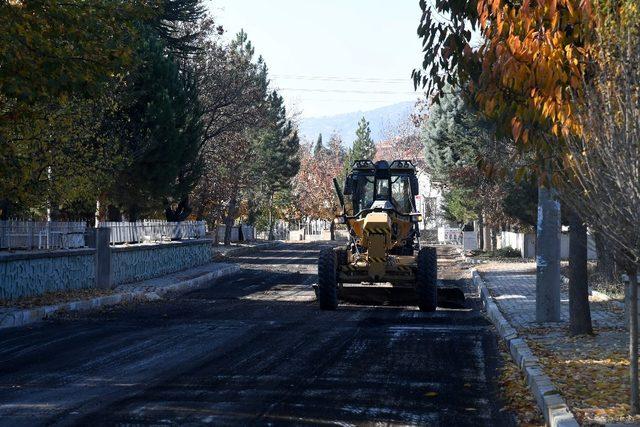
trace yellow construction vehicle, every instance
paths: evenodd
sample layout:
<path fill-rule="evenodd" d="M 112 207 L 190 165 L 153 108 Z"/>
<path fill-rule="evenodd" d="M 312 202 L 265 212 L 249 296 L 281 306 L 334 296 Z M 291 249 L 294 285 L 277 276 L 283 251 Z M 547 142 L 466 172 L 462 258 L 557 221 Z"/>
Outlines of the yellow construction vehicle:
<path fill-rule="evenodd" d="M 319 254 L 317 294 L 320 308 L 324 310 L 335 310 L 338 305 L 338 294 L 344 284 L 363 284 L 389 283 L 396 287 L 411 287 L 415 289 L 419 308 L 423 311 L 435 311 L 437 306 L 437 258 L 435 247 L 420 247 L 418 224 L 422 219 L 415 206 L 415 197 L 418 193 L 418 181 L 414 165 L 406 160 L 385 161 L 357 160 L 353 164 L 342 189 L 334 177 L 334 184 L 342 209 L 342 214 L 336 217 L 335 222 L 346 225 L 349 233 L 349 243 L 344 247 L 323 249 Z"/>

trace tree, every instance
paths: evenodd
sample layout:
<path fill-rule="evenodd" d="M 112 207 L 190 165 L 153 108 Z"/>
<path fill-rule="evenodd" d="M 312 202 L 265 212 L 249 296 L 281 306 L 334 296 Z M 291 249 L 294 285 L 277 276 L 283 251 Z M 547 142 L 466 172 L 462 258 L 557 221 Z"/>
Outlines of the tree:
<path fill-rule="evenodd" d="M 112 100 L 105 98 L 119 77 L 128 70 L 134 60 L 133 51 L 137 38 L 136 23 L 153 16 L 153 10 L 142 4 L 103 1 L 89 2 L 74 1 L 70 2 L 51 1 L 41 2 L 4 1 L 0 3 L 0 59 L 0 191 L 3 216 L 9 215 L 9 208 L 16 214 L 25 213 L 32 207 L 36 212 L 54 198 L 61 202 L 86 195 L 94 189 L 93 184 L 105 177 L 105 166 L 110 165 L 117 155 L 113 146 L 95 137 L 95 131 L 104 112 L 112 107 Z"/>
<path fill-rule="evenodd" d="M 253 149 L 265 125 L 269 105 L 267 71 L 262 57 L 254 58 L 255 51 L 245 32 L 241 30 L 229 45 L 223 45 L 210 34 L 204 43 L 203 53 L 195 59 L 194 66 L 198 80 L 199 98 L 202 106 L 204 133 L 201 149 L 204 165 L 203 173 L 194 192 L 197 217 L 206 217 L 215 224 L 222 222 L 226 225 L 225 244 L 229 243 L 231 228 L 240 211 L 242 193 L 250 187 L 254 170 L 251 166 Z"/>
<path fill-rule="evenodd" d="M 496 123 L 497 137 L 511 135 L 517 152 L 530 154 L 534 161 L 527 164 L 526 169 L 541 178 L 540 205 L 552 210 L 543 218 L 560 217 L 555 188 L 559 186 L 559 175 L 552 167 L 554 150 L 562 147 L 566 138 L 579 131 L 572 100 L 580 97 L 580 87 L 587 61 L 586 48 L 593 23 L 589 1 L 563 0 L 544 2 L 513 2 L 506 0 L 465 0 L 450 2 L 436 2 L 433 9 L 423 0 L 421 4 L 423 14 L 418 32 L 423 41 L 424 61 L 422 70 L 414 70 L 414 83 L 426 86 L 428 94 L 434 94 L 438 100 L 446 83 L 460 85 L 479 109 Z M 550 222 L 540 221 L 538 231 L 541 237 L 549 236 L 548 244 L 540 244 L 538 278 L 542 286 L 537 289 L 555 294 L 559 287 L 559 260 L 552 257 L 559 247 L 558 229 L 550 230 Z M 483 40 L 480 48 L 474 50 L 471 46 L 472 30 L 478 29 Z M 559 320 L 559 311 L 539 310 L 552 315 L 547 320 Z M 444 22 L 433 19 L 433 11 L 451 18 Z M 574 286 L 586 287 L 588 283 L 573 283 Z M 537 303 L 542 305 L 546 298 L 537 298 Z M 547 194 L 551 199 L 548 203 L 542 203 Z"/>
<path fill-rule="evenodd" d="M 56 101 L 63 102 L 72 97 L 91 97 L 104 90 L 112 75 L 122 72 L 133 59 L 133 50 L 129 42 L 136 37 L 135 23 L 152 16 L 154 10 L 142 3 L 101 0 L 89 2 L 77 1 L 65 2 L 53 1 L 3 1 L 0 5 L 0 26 L 4 29 L 0 35 L 0 55 L 3 64 L 0 70 L 0 101 L 3 108 L 0 123 L 6 120 L 14 120 L 27 113 L 35 103 Z"/>
<path fill-rule="evenodd" d="M 271 239 L 275 220 L 279 212 L 284 212 L 291 179 L 298 171 L 299 138 L 295 124 L 287 115 L 283 98 L 275 91 L 269 90 L 267 67 L 262 57 L 254 57 L 255 51 L 245 32 L 241 31 L 229 45 L 224 45 L 211 38 L 205 42 L 204 56 L 197 59 L 195 65 L 199 77 L 201 101 L 204 113 L 204 136 L 201 151 L 205 165 L 203 174 L 194 192 L 194 199 L 196 203 L 196 216 L 207 218 L 215 223 L 222 221 L 225 225 L 225 245 L 230 242 L 231 227 L 238 217 L 242 217 L 251 223 L 266 224 Z"/>
<path fill-rule="evenodd" d="M 425 171 L 424 146 L 421 138 L 419 124 L 411 118 L 400 122 L 396 126 L 386 129 L 384 136 L 388 143 L 388 151 L 376 149 L 375 160 L 386 160 L 403 159 L 410 160 L 420 171 Z"/>
<path fill-rule="evenodd" d="M 254 185 L 257 189 L 260 196 L 265 201 L 263 210 L 266 210 L 268 218 L 268 227 L 269 239 L 273 239 L 273 229 L 275 216 L 274 209 L 274 197 L 276 193 L 289 187 L 291 180 L 298 172 L 300 165 L 298 154 L 300 146 L 298 135 L 291 120 L 287 116 L 283 98 L 276 91 L 272 91 L 268 97 L 269 108 L 268 108 L 266 128 L 258 140 L 258 145 L 254 151 L 256 158 L 253 163 L 255 180 Z"/>
<path fill-rule="evenodd" d="M 198 155 L 203 131 L 200 119 L 201 115 L 194 78 L 188 70 L 179 70 L 178 65 L 171 55 L 166 52 L 166 45 L 151 32 L 139 53 L 141 64 L 124 86 L 121 94 L 123 106 L 106 123 L 106 131 L 119 140 L 126 151 L 129 163 L 118 175 L 107 196 L 112 203 L 125 209 L 130 220 L 137 220 L 142 212 L 164 207 L 170 219 L 175 220 L 183 219 L 190 213 L 187 198 L 199 174 L 200 167 Z M 171 209 L 174 203 L 179 210 Z"/>
<path fill-rule="evenodd" d="M 303 147 L 300 154 L 300 169 L 293 182 L 294 196 L 297 201 L 301 214 L 305 217 L 330 221 L 331 239 L 334 239 L 335 226 L 333 220 L 339 209 L 339 202 L 335 193 L 334 186 L 332 181 L 334 177 L 339 177 L 344 170 L 345 158 L 346 154 L 342 145 L 342 140 L 335 134 L 330 140 L 327 148 L 318 156 L 313 155 L 313 150 L 311 146 Z"/>
<path fill-rule="evenodd" d="M 259 127 L 263 120 L 266 104 L 268 82 L 266 66 L 262 57 L 254 58 L 255 50 L 246 33 L 241 30 L 229 45 L 223 45 L 211 36 L 206 40 L 202 55 L 198 56 L 194 65 L 196 72 L 204 118 L 205 134 L 202 145 L 214 144 L 216 138 L 224 133 L 239 132 L 251 127 Z"/>
<path fill-rule="evenodd" d="M 322 135 L 321 132 L 318 136 L 318 138 L 314 148 L 314 155 L 318 155 L 320 153 L 324 150 L 324 148 L 322 140 Z"/>
<path fill-rule="evenodd" d="M 447 93 L 441 98 L 439 103 L 434 103 L 422 123 L 421 137 L 425 148 L 425 165 L 436 181 L 440 182 L 445 192 L 443 208 L 451 220 L 464 224 L 471 221 L 478 220 L 482 245 L 485 250 L 491 249 L 492 240 L 483 236 L 486 227 L 493 228 L 494 239 L 498 228 L 507 222 L 517 224 L 520 215 L 507 215 L 509 197 L 517 189 L 507 184 L 504 178 L 513 174 L 508 147 L 496 141 L 493 135 L 493 124 L 479 113 L 457 89 L 449 88 Z M 501 172 L 490 174 L 482 173 L 476 166 L 480 158 Z"/>
<path fill-rule="evenodd" d="M 441 102 L 433 104 L 422 126 L 422 138 L 425 149 L 426 164 L 436 181 L 446 181 L 452 168 L 475 166 L 481 150 L 489 145 L 491 126 L 489 122 L 483 119 L 471 109 L 462 97 L 459 91 L 449 88 L 449 92 L 442 97 Z"/>
<path fill-rule="evenodd" d="M 640 91 L 640 14 L 635 1 L 615 1 L 603 0 L 598 3 L 592 56 L 594 60 L 588 71 L 593 78 L 582 82 L 583 103 L 576 105 L 576 112 L 582 131 L 581 135 L 568 139 L 568 153 L 563 153 L 564 178 L 573 184 L 565 189 L 565 197 L 575 211 L 579 211 L 592 227 L 609 238 L 609 247 L 618 262 L 626 271 L 629 277 L 629 305 L 631 412 L 635 414 L 640 412 L 640 400 L 638 388 L 638 325 L 637 274 L 640 261 L 640 156 L 640 109 L 637 102 Z"/>
<path fill-rule="evenodd" d="M 353 161 L 363 159 L 369 159 L 371 160 L 375 158 L 376 148 L 371 136 L 371 132 L 369 126 L 369 124 L 363 116 L 358 124 L 358 127 L 356 131 L 356 140 L 354 141 L 350 155 L 350 160 Z"/>
<path fill-rule="evenodd" d="M 113 132 L 105 132 L 104 120 L 122 108 L 126 100 L 120 97 L 125 80 L 130 81 L 144 59 L 138 55 L 150 32 L 164 41 L 169 52 L 183 52 L 196 47 L 190 45 L 190 36 L 183 31 L 183 23 L 201 18 L 203 10 L 198 0 L 162 0 L 155 2 L 106 1 L 100 0 L 92 2 L 47 0 L 43 1 L 7 1 L 0 3 L 0 23 L 4 31 L 0 35 L 0 145 L 0 190 L 4 216 L 9 205 L 16 213 L 38 213 L 46 205 L 56 211 L 71 213 L 70 206 L 84 206 L 81 212 L 86 213 L 86 206 L 108 187 L 126 159 Z"/>
<path fill-rule="evenodd" d="M 265 125 L 268 109 L 268 90 L 267 69 L 262 57 L 254 58 L 255 50 L 244 31 L 240 31 L 229 45 L 221 44 L 212 33 L 213 27 L 208 25 L 209 35 L 205 38 L 203 52 L 194 62 L 203 114 L 204 135 L 200 152 L 204 159 L 205 169 L 194 194 L 197 216 L 207 215 L 214 224 L 223 221 L 226 227 L 225 243 L 229 243 L 231 228 L 238 214 L 243 192 L 250 188 L 253 170 L 251 152 Z"/>
<path fill-rule="evenodd" d="M 376 156 L 376 146 L 372 139 L 369 124 L 363 116 L 358 123 L 358 127 L 356 131 L 356 139 L 353 144 L 344 157 L 342 170 L 339 175 L 342 179 L 348 174 L 354 161 L 359 160 L 374 160 Z M 335 134 L 332 139 L 337 136 Z"/>
<path fill-rule="evenodd" d="M 118 145 L 99 134 L 104 115 L 113 108 L 110 99 L 100 98 L 93 100 L 75 98 L 70 100 L 63 106 L 52 104 L 35 105 L 31 107 L 35 114 L 30 121 L 17 121 L 4 129 L 5 143 L 0 150 L 4 150 L 4 155 L 0 156 L 0 202 L 4 216 L 29 215 L 44 216 L 46 207 L 52 208 L 54 216 L 56 211 L 78 202 L 95 199 L 96 194 L 113 180 L 113 170 L 121 166 L 123 159 Z"/>
<path fill-rule="evenodd" d="M 478 211 L 479 202 L 477 198 L 473 197 L 473 191 L 469 188 L 462 187 L 458 188 L 453 188 L 443 194 L 443 211 L 446 219 L 452 221 L 462 224 L 466 224 L 477 219 L 478 217 L 477 211 Z"/>

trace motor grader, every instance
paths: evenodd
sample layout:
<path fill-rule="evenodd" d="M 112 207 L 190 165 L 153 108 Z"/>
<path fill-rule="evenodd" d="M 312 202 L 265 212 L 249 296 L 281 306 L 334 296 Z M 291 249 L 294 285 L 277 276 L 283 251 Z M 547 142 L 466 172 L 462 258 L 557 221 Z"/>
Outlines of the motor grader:
<path fill-rule="evenodd" d="M 336 217 L 335 222 L 346 225 L 350 239 L 345 247 L 322 249 L 319 256 L 317 295 L 321 310 L 335 310 L 338 305 L 338 296 L 344 284 L 368 284 L 389 283 L 394 287 L 411 287 L 415 289 L 419 308 L 423 311 L 436 311 L 438 298 L 437 283 L 437 258 L 435 247 L 420 247 L 418 224 L 421 220 L 421 214 L 416 211 L 415 197 L 418 193 L 418 181 L 414 165 L 406 160 L 384 161 L 358 160 L 353 163 L 342 190 L 335 177 L 333 181 L 342 209 L 342 214 Z"/>

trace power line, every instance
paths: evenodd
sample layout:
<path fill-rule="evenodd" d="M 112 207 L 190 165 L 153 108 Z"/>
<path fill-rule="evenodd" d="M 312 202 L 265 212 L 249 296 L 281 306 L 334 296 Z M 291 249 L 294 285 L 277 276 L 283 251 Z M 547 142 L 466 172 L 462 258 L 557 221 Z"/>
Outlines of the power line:
<path fill-rule="evenodd" d="M 357 99 L 341 98 L 321 99 L 299 98 L 290 98 L 287 100 L 294 102 L 324 102 L 339 103 L 343 102 L 364 103 L 390 103 L 390 98 L 378 99 Z M 413 99 L 407 99 L 407 102 L 415 100 Z M 394 102 L 405 102 L 403 101 L 391 101 Z"/>
<path fill-rule="evenodd" d="M 399 78 L 385 78 L 363 77 L 346 77 L 334 76 L 292 75 L 273 75 L 274 78 L 281 79 L 299 80 L 320 81 L 352 82 L 373 83 L 406 83 L 411 82 L 411 78 L 409 77 L 401 79 Z"/>
<path fill-rule="evenodd" d="M 416 95 L 421 92 L 404 92 L 396 91 L 374 90 L 366 91 L 368 90 L 342 89 L 321 89 L 299 88 L 279 88 L 280 91 L 294 91 L 307 92 L 330 93 L 347 93 L 370 94 L 385 94 L 412 95 Z"/>

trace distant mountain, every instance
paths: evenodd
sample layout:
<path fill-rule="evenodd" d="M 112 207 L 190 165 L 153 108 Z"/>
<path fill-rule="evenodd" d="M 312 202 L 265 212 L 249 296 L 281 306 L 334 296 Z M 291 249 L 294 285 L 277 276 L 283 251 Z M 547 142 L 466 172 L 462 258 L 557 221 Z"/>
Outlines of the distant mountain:
<path fill-rule="evenodd" d="M 323 117 L 305 118 L 301 119 L 300 126 L 300 134 L 310 141 L 315 141 L 319 133 L 322 133 L 325 144 L 334 132 L 338 133 L 346 146 L 351 146 L 354 140 L 358 122 L 363 116 L 370 122 L 370 127 L 374 141 L 377 142 L 387 138 L 385 132 L 393 128 L 410 117 L 414 110 L 414 101 L 407 101 L 367 111 L 361 111 Z"/>

